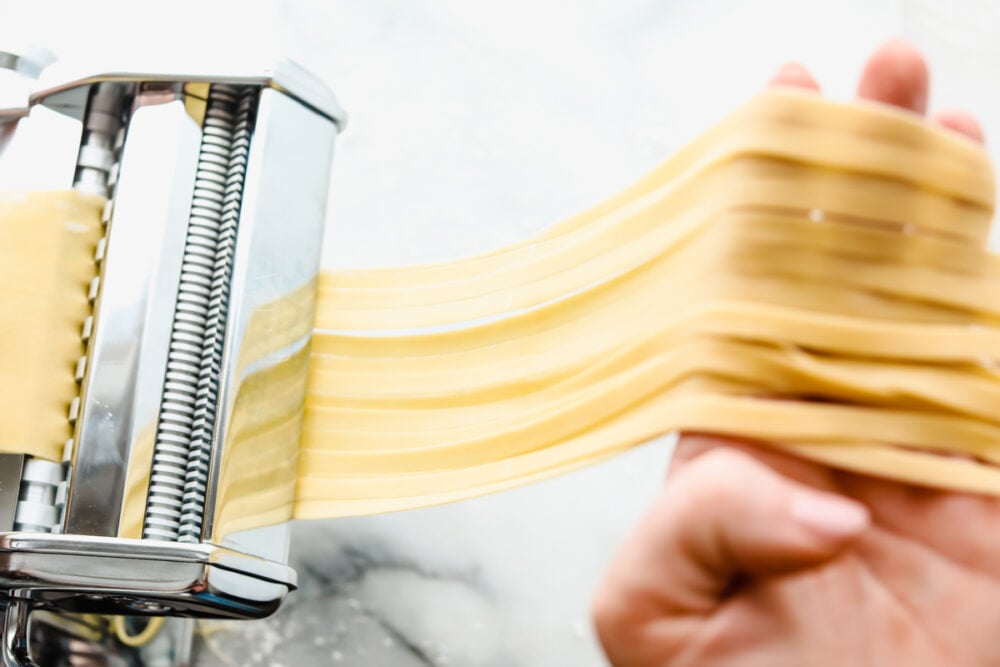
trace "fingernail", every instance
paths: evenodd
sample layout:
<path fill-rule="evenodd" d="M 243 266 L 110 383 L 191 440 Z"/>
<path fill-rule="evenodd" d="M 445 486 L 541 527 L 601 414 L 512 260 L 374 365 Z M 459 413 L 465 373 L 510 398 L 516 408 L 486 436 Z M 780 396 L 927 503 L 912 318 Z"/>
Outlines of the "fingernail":
<path fill-rule="evenodd" d="M 868 510 L 860 503 L 833 495 L 813 492 L 799 492 L 793 497 L 790 509 L 792 517 L 801 525 L 812 531 L 832 539 L 842 539 L 856 535 L 866 528 L 869 522 Z"/>

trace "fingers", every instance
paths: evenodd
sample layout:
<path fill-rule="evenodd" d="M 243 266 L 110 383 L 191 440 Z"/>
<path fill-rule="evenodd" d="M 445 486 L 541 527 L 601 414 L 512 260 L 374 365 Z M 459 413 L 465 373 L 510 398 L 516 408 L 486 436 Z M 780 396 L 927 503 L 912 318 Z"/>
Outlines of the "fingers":
<path fill-rule="evenodd" d="M 783 476 L 816 488 L 833 492 L 839 491 L 836 473 L 830 468 L 778 450 L 767 444 L 697 433 L 681 433 L 667 470 L 667 479 L 672 481 L 673 476 L 677 474 L 688 464 L 699 457 L 721 448 L 731 449 L 745 454 L 763 463 Z"/>
<path fill-rule="evenodd" d="M 929 74 L 925 60 L 917 50 L 902 40 L 890 40 L 875 51 L 866 64 L 859 82 L 857 94 L 859 98 L 888 104 L 922 114 L 926 112 L 929 87 Z M 934 115 L 934 122 L 980 143 L 985 142 L 981 125 L 969 114 L 958 111 L 946 111 Z M 769 86 L 786 86 L 819 92 L 820 86 L 804 66 L 797 63 L 787 63 L 769 81 Z"/>
<path fill-rule="evenodd" d="M 885 103 L 922 114 L 926 112 L 929 84 L 929 75 L 927 65 L 922 55 L 915 48 L 900 40 L 890 40 L 877 50 L 869 59 L 863 71 L 858 88 L 858 98 Z M 969 114 L 958 111 L 947 111 L 936 114 L 933 118 L 934 122 L 980 143 L 985 140 L 980 124 Z"/>
<path fill-rule="evenodd" d="M 692 615 L 709 614 L 738 582 L 803 569 L 829 560 L 841 552 L 869 526 L 868 510 L 860 503 L 792 481 L 745 454 L 728 449 L 716 449 L 693 460 L 667 485 L 647 516 L 618 555 L 595 601 L 594 614 L 598 633 L 614 664 L 630 664 L 626 659 L 615 662 L 616 653 L 627 651 L 635 632 L 641 632 L 643 623 L 690 619 Z"/>
<path fill-rule="evenodd" d="M 943 111 L 934 115 L 933 119 L 936 123 L 959 133 L 979 143 L 985 143 L 984 133 L 980 125 L 976 119 L 967 113 L 959 111 Z"/>
<path fill-rule="evenodd" d="M 841 484 L 844 492 L 865 503 L 871 510 L 873 521 L 888 532 L 925 545 L 949 560 L 973 571 L 983 573 L 1000 582 L 1000 561 L 995 557 L 1000 551 L 1000 532 L 991 530 L 969 530 L 969 526 L 991 526 L 1000 522 L 1000 499 L 885 482 L 854 473 L 841 473 Z"/>
<path fill-rule="evenodd" d="M 865 65 L 859 84 L 857 94 L 859 98 L 888 104 L 923 114 L 926 110 L 929 82 L 929 76 L 927 66 L 921 54 L 909 44 L 900 40 L 890 40 L 874 52 Z"/>
<path fill-rule="evenodd" d="M 819 92 L 820 88 L 818 83 L 812 76 L 805 67 L 798 63 L 791 62 L 784 65 L 772 78 L 769 82 L 768 86 L 784 86 L 805 89 Z"/>

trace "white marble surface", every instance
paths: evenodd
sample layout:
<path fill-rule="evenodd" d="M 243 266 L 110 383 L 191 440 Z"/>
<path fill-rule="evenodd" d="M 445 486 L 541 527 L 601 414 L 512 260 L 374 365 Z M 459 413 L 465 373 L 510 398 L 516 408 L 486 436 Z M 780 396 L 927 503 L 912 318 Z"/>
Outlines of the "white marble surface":
<path fill-rule="evenodd" d="M 0 35 L 14 25 L 83 49 L 129 49 L 165 33 L 178 49 L 206 14 L 236 11 L 253 41 L 277 39 L 329 81 L 352 117 L 336 156 L 324 262 L 330 266 L 371 266 L 450 258 L 494 248 L 575 212 L 624 186 L 758 89 L 781 62 L 794 58 L 808 64 L 832 96 L 848 97 L 867 51 L 902 28 L 932 49 L 934 74 L 951 73 L 971 61 L 983 72 L 1000 63 L 991 50 L 998 40 L 983 39 L 967 54 L 925 13 L 947 3 L 968 23 L 989 3 L 873 0 L 807 1 L 665 0 L 508 1 L 497 3 L 439 0 L 403 3 L 386 0 L 312 0 L 268 5 L 247 2 L 221 9 L 214 3 L 153 7 L 144 3 L 62 5 L 56 21 L 38 22 L 39 3 L 1 3 Z M 604 664 L 588 626 L 587 601 L 614 549 L 659 487 L 667 460 L 667 444 L 653 443 L 591 469 L 495 496 L 402 514 L 296 525 L 292 554 L 303 587 L 274 619 L 211 631 L 198 653 L 200 665 L 327 665 L 394 667 L 453 665 L 473 667 L 590 667 Z M 984 114 L 988 130 L 995 128 L 999 105 L 983 78 L 958 77 L 940 88 L 952 98 Z M 116 41 L 94 40 L 97 23 L 119 30 Z"/>

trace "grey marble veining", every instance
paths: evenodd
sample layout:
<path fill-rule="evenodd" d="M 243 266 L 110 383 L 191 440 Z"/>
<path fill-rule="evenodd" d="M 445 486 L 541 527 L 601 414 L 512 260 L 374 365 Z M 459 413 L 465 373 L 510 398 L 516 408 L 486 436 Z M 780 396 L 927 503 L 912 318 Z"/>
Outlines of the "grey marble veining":
<path fill-rule="evenodd" d="M 199 652 L 198 665 L 464 665 L 475 667 L 600 664 L 587 617 L 590 591 L 612 548 L 658 486 L 667 461 L 663 445 L 623 455 L 608 464 L 507 493 L 441 507 L 399 514 L 296 525 L 293 541 L 293 564 L 299 571 L 302 588 L 274 618 L 259 622 L 208 624 Z"/>

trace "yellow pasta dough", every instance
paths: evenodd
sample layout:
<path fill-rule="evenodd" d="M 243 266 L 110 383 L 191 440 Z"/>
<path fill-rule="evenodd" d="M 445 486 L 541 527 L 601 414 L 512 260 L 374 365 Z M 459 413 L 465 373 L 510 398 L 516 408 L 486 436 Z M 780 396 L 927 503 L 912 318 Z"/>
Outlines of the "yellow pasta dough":
<path fill-rule="evenodd" d="M 589 210 L 511 247 L 453 262 L 369 271 L 323 273 L 310 355 L 256 383 L 244 398 L 245 410 L 260 405 L 259 431 L 241 435 L 240 483 L 226 489 L 230 525 L 244 529 L 288 517 L 313 518 L 405 509 L 499 490 L 581 466 L 671 431 L 694 430 L 752 438 L 834 466 L 932 486 L 1000 495 L 1000 259 L 984 248 L 994 207 L 993 172 L 981 147 L 903 112 L 868 103 L 836 104 L 805 93 L 771 90 L 756 98 L 628 189 Z M 0 449 L 51 456 L 66 437 L 65 404 L 72 398 L 70 347 L 36 335 L 57 324 L 77 336 L 86 301 L 60 304 L 58 323 L 25 293 L 7 291 L 3 325 L 2 385 L 8 392 L 15 376 L 63 377 L 44 394 L 20 395 L 20 411 L 7 411 Z M 3 264 L 5 285 L 30 268 L 32 278 L 78 288 L 88 281 L 83 259 L 58 254 L 42 240 L 60 234 L 53 202 L 92 209 L 91 236 L 73 240 L 81 258 L 93 243 L 97 204 L 77 194 L 4 196 L 4 232 L 17 245 Z M 267 439 L 302 424 L 295 507 L 275 507 L 274 486 L 293 484 L 295 463 Z M 303 419 L 269 419 L 268 407 L 295 393 L 307 365 L 308 396 Z"/>
<path fill-rule="evenodd" d="M 7 193 L 0 197 L 0 283 L 4 287 L 0 315 L 0 402 L 2 406 L 0 450 L 25 453 L 60 461 L 64 444 L 71 434 L 67 413 L 71 399 L 78 393 L 74 369 L 84 351 L 80 330 L 90 311 L 88 288 L 95 275 L 94 251 L 103 231 L 100 221 L 101 198 L 73 192 L 51 193 Z"/>

